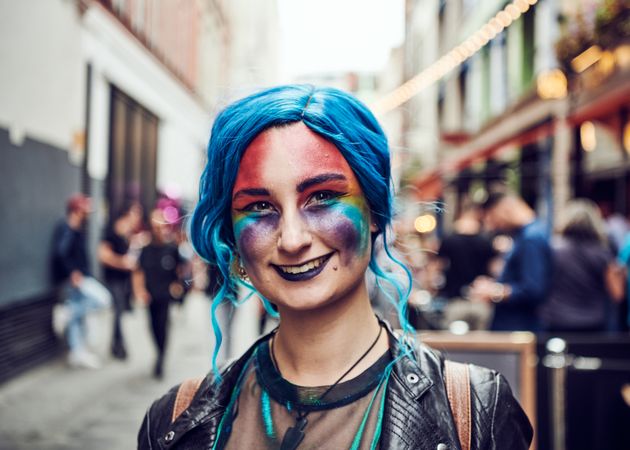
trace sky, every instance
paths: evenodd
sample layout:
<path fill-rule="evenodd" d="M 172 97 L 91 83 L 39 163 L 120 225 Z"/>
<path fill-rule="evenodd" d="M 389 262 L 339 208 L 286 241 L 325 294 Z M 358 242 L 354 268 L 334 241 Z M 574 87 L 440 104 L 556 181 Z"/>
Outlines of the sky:
<path fill-rule="evenodd" d="M 278 0 L 278 9 L 280 24 L 280 73 L 283 78 L 288 79 L 305 75 L 354 71 L 377 71 L 383 68 L 387 62 L 390 50 L 404 42 L 404 0 Z"/>

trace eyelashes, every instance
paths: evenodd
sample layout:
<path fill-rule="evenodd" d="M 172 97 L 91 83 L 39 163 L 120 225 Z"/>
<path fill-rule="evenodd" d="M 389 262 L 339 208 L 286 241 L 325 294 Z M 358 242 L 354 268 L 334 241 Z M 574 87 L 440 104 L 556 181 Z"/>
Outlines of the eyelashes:
<path fill-rule="evenodd" d="M 266 201 L 256 201 L 258 202 L 253 202 L 240 209 L 236 211 L 245 213 L 250 212 L 258 213 L 268 211 L 274 209 L 270 202 Z"/>
<path fill-rule="evenodd" d="M 318 209 L 325 208 L 335 203 L 339 199 L 348 195 L 348 193 L 344 192 L 329 190 L 323 190 L 314 192 L 309 196 L 303 206 L 308 209 Z M 241 213 L 258 215 L 262 216 L 278 212 L 278 209 L 269 201 L 264 200 L 252 202 L 242 208 L 235 210 Z"/>
<path fill-rule="evenodd" d="M 336 200 L 347 195 L 347 193 L 335 191 L 327 190 L 314 192 L 307 201 L 307 205 L 320 206 L 326 206 L 332 203 Z"/>

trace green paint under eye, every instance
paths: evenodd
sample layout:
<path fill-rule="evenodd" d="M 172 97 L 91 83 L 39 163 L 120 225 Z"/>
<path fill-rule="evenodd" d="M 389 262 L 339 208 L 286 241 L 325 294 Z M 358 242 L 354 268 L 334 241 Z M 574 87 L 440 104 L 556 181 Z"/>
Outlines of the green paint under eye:
<path fill-rule="evenodd" d="M 359 235 L 357 251 L 360 255 L 364 255 L 368 248 L 369 240 L 369 230 L 368 215 L 369 213 L 367 205 L 364 199 L 359 196 L 348 196 L 341 199 L 339 203 L 342 207 L 343 213 L 351 222 Z"/>
<path fill-rule="evenodd" d="M 233 225 L 233 229 L 234 235 L 237 241 L 241 235 L 244 228 L 251 224 L 255 221 L 254 219 L 243 212 L 239 212 L 234 214 L 232 218 Z"/>

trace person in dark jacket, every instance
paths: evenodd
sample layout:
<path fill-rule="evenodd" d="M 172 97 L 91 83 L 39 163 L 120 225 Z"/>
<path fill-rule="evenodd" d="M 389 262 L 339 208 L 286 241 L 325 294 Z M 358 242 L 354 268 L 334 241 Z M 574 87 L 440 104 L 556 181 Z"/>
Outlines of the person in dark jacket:
<path fill-rule="evenodd" d="M 395 286 L 392 302 L 404 306 L 409 296 L 404 284 L 382 271 L 372 252 L 374 239 L 383 234 L 384 250 L 396 264 L 386 240 L 392 214 L 390 158 L 386 137 L 370 110 L 352 96 L 336 89 L 291 84 L 258 92 L 227 107 L 215 120 L 208 149 L 208 162 L 201 181 L 200 198 L 191 220 L 191 238 L 197 253 L 220 270 L 224 281 L 213 301 L 213 313 L 223 301 L 236 302 L 229 287 L 238 283 L 256 292 L 271 314 L 280 316 L 280 326 L 256 342 L 239 360 L 221 371 L 215 365 L 183 412 L 178 411 L 186 397 L 177 386 L 148 409 L 138 437 L 138 448 L 296 449 L 303 448 L 412 448 L 429 449 L 459 448 L 457 431 L 445 389 L 442 359 L 422 344 L 416 344 L 403 307 L 398 309 L 402 331 L 399 335 L 375 315 L 370 303 L 365 276 L 369 266 L 379 282 Z M 503 377 L 487 369 L 469 367 L 472 390 L 472 448 L 528 449 L 532 436 L 531 426 Z M 220 343 L 220 330 L 214 329 Z"/>
<path fill-rule="evenodd" d="M 536 213 L 523 199 L 512 193 L 502 192 L 492 192 L 483 205 L 484 213 L 484 225 L 488 231 L 507 234 L 511 237 L 513 244 L 511 250 L 506 254 L 504 267 L 497 280 L 482 276 L 477 278 L 472 284 L 469 295 L 472 300 L 494 305 L 494 315 L 490 329 L 497 331 L 540 331 L 538 308 L 546 301 L 551 281 L 552 259 L 548 233 L 543 223 L 537 219 Z"/>
<path fill-rule="evenodd" d="M 100 362 L 98 357 L 88 349 L 87 342 L 86 315 L 90 312 L 108 307 L 111 303 L 111 293 L 99 282 L 93 278 L 89 266 L 89 261 L 86 244 L 85 225 L 87 218 L 91 211 L 91 199 L 83 194 L 75 194 L 68 199 L 66 207 L 66 219 L 58 225 L 54 233 L 53 267 L 56 279 L 64 287 L 65 299 L 65 306 L 68 312 L 68 321 L 65 332 L 69 349 L 68 362 L 72 367 L 96 369 L 100 367 Z"/>
<path fill-rule="evenodd" d="M 557 333 L 568 332 L 606 332 L 614 302 L 620 302 L 624 292 L 623 275 L 615 263 L 606 232 L 605 223 L 596 204 L 586 199 L 575 199 L 568 202 L 560 215 L 557 228 L 559 234 L 552 240 L 553 258 L 553 278 L 549 298 L 540 311 L 541 318 L 546 331 Z"/>

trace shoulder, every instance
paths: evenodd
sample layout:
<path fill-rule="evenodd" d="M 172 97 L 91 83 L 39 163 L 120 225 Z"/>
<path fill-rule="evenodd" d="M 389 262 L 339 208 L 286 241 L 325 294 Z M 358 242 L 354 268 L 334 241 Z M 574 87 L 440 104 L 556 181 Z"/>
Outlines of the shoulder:
<path fill-rule="evenodd" d="M 176 385 L 161 397 L 154 401 L 147 411 L 138 434 L 138 449 L 159 449 L 158 443 L 169 442 L 168 434 L 172 434 L 169 444 L 173 445 L 183 436 L 204 423 L 208 426 L 216 428 L 216 417 L 220 416 L 238 379 L 239 375 L 249 360 L 254 349 L 259 342 L 268 336 L 264 336 L 239 358 L 222 365 L 219 378 L 212 371 L 204 377 L 190 402 L 185 402 L 188 406 L 175 421 L 174 416 L 174 410 L 181 384 Z"/>
<path fill-rule="evenodd" d="M 55 236 L 58 236 L 56 237 L 71 235 L 73 231 L 71 227 L 69 226 L 65 220 L 62 220 L 57 223 L 55 230 Z"/>
<path fill-rule="evenodd" d="M 140 256 L 139 256 L 141 260 L 145 260 L 147 258 L 152 258 L 155 253 L 155 246 L 153 243 L 149 243 L 149 244 L 143 247 L 140 251 Z"/>
<path fill-rule="evenodd" d="M 539 221 L 535 221 L 523 227 L 521 235 L 521 239 L 528 241 L 537 241 L 549 246 L 549 241 L 550 239 L 549 234 L 545 226 Z"/>
<path fill-rule="evenodd" d="M 584 252 L 586 257 L 590 259 L 594 262 L 600 263 L 601 265 L 605 265 L 614 260 L 614 256 L 611 250 L 606 246 L 598 242 L 590 242 L 586 243 L 583 243 Z"/>
<path fill-rule="evenodd" d="M 111 242 L 114 240 L 116 236 L 114 232 L 113 227 L 108 225 L 104 228 L 102 236 L 102 241 Z"/>
<path fill-rule="evenodd" d="M 422 342 L 416 345 L 415 349 L 419 365 L 425 372 L 429 372 L 433 382 L 439 381 L 440 383 L 444 382 L 445 373 L 444 368 L 447 359 L 443 353 L 430 347 Z M 466 364 L 469 370 L 472 393 L 480 398 L 489 399 L 493 397 L 492 392 L 486 388 L 491 385 L 495 385 L 503 376 L 495 370 L 472 364 Z"/>
<path fill-rule="evenodd" d="M 470 406 L 474 444 L 471 448 L 498 448 L 527 449 L 533 436 L 533 432 L 530 422 L 513 393 L 506 378 L 497 371 L 472 364 L 467 364 L 470 382 Z M 434 383 L 444 388 L 446 383 L 444 367 L 446 359 L 443 354 L 420 343 L 416 348 L 417 361 Z"/>
<path fill-rule="evenodd" d="M 153 402 L 146 412 L 138 434 L 138 449 L 150 449 L 157 448 L 156 443 L 163 439 L 172 428 L 176 418 L 174 416 L 176 402 L 181 402 L 180 397 L 180 389 L 186 381 L 191 381 L 195 385 L 199 385 L 192 397 L 185 401 L 186 405 L 185 411 L 193 405 L 197 414 L 202 414 L 215 404 L 215 394 L 213 388 L 215 384 L 215 378 L 211 373 L 200 380 L 190 379 L 174 386 L 170 389 L 162 396 Z M 185 417 L 183 422 L 191 424 L 196 422 L 196 417 Z M 182 417 L 186 415 L 182 413 Z"/>
<path fill-rule="evenodd" d="M 178 390 L 180 385 L 176 385 L 169 390 L 166 394 L 154 401 L 145 414 L 138 436 L 138 449 L 152 449 L 153 445 L 169 426 L 172 420 L 172 412 Z"/>
<path fill-rule="evenodd" d="M 495 370 L 473 364 L 467 363 L 470 379 L 471 397 L 478 402 L 480 407 L 484 410 L 490 410 L 494 407 L 497 400 L 497 396 L 509 396 L 513 397 L 512 392 L 507 381 L 504 376 Z M 428 371 L 433 382 L 445 383 L 445 361 L 447 360 L 444 354 L 424 344 L 421 343 L 416 346 L 416 352 L 419 364 L 426 373 Z"/>

